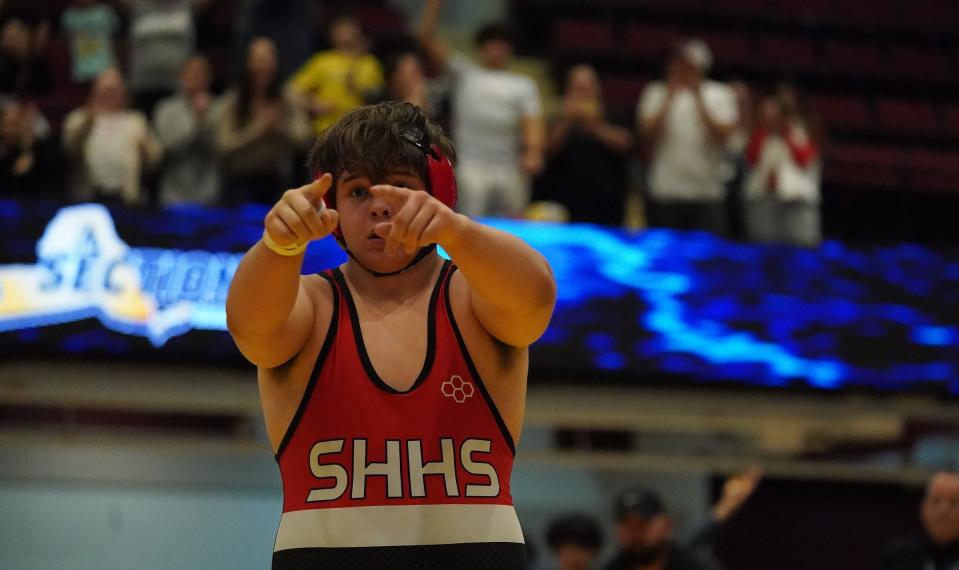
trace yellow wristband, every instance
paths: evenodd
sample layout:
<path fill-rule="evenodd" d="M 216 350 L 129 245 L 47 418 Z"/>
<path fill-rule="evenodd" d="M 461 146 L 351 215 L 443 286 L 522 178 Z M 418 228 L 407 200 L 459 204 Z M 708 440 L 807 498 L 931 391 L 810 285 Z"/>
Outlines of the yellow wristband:
<path fill-rule="evenodd" d="M 285 246 L 280 246 L 271 238 L 266 230 L 264 230 L 262 240 L 265 246 L 275 253 L 282 256 L 289 257 L 298 255 L 304 252 L 307 247 L 307 243 L 297 244 L 293 244 Z"/>

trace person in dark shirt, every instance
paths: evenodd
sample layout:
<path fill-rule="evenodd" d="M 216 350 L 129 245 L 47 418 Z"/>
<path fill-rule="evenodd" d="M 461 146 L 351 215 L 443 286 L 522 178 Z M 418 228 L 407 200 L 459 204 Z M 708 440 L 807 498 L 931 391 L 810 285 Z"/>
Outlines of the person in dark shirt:
<path fill-rule="evenodd" d="M 562 516 L 551 522 L 546 533 L 546 540 L 558 566 L 558 570 L 587 570 L 591 569 L 602 545 L 603 539 L 602 531 L 596 521 L 587 514 L 575 513 Z"/>
<path fill-rule="evenodd" d="M 647 489 L 629 489 L 618 495 L 615 506 L 617 521 L 617 538 L 620 550 L 604 569 L 609 570 L 720 570 L 724 567 L 713 558 L 713 545 L 720 527 L 735 515 L 752 495 L 763 478 L 763 472 L 759 467 L 753 466 L 741 473 L 732 474 L 724 483 L 720 497 L 712 509 L 709 518 L 695 529 L 688 539 L 680 543 L 674 540 L 673 523 L 658 495 Z"/>
<path fill-rule="evenodd" d="M 548 164 L 538 189 L 543 189 L 543 199 L 554 200 L 565 206 L 569 212 L 571 221 L 615 225 L 623 224 L 627 179 L 627 155 L 634 143 L 631 131 L 609 119 L 604 108 L 601 86 L 595 70 L 590 65 L 576 65 L 568 72 L 561 114 L 551 122 L 548 133 Z M 588 200 L 583 199 L 584 191 L 590 195 Z"/>
<path fill-rule="evenodd" d="M 923 530 L 921 534 L 898 539 L 889 544 L 885 550 L 877 566 L 878 570 L 959 570 L 959 473 L 938 472 L 930 479 L 919 512 Z"/>
<path fill-rule="evenodd" d="M 43 53 L 44 46 L 49 29 L 48 24 L 42 24 L 34 31 L 23 19 L 11 18 L 5 22 L 0 30 L 0 94 L 14 94 L 24 96 L 34 96 L 47 94 L 52 91 L 53 85 L 52 73 Z"/>
<path fill-rule="evenodd" d="M 717 567 L 708 560 L 703 554 L 684 548 L 676 543 L 673 536 L 673 522 L 658 495 L 647 489 L 628 489 L 619 495 L 616 501 L 617 537 L 620 547 L 619 553 L 605 566 L 606 570 L 713 570 Z"/>
<path fill-rule="evenodd" d="M 54 174 L 58 169 L 54 161 L 55 153 L 48 129 L 39 132 L 35 127 L 39 112 L 35 105 L 12 101 L 0 102 L 0 198 L 26 198 L 49 197 Z"/>

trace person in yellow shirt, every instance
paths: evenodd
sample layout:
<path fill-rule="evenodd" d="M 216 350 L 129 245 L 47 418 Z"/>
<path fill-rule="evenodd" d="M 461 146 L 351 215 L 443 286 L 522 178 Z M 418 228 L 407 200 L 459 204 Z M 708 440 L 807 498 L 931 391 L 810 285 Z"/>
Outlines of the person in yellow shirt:
<path fill-rule="evenodd" d="M 335 19 L 330 28 L 331 49 L 316 54 L 291 78 L 289 90 L 294 100 L 308 112 L 312 120 L 315 133 L 319 134 L 348 111 L 366 103 L 380 93 L 384 85 L 383 67 L 376 57 L 368 53 L 368 43 L 357 21 L 349 16 Z"/>

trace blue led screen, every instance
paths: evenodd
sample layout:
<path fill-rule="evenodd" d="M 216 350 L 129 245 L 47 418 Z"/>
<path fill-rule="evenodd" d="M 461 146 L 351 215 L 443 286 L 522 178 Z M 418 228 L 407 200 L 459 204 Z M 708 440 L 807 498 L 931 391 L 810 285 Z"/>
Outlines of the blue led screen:
<path fill-rule="evenodd" d="M 735 243 L 704 234 L 654 230 L 635 232 L 584 225 L 557 225 L 488 219 L 490 224 L 520 236 L 549 259 L 559 284 L 559 300 L 551 327 L 532 350 L 533 378 L 570 377 L 593 382 L 608 378 L 637 383 L 656 381 L 804 387 L 828 390 L 859 386 L 887 390 L 931 388 L 959 394 L 959 251 L 943 252 L 910 245 L 857 250 L 832 241 L 815 250 Z M 243 252 L 259 238 L 266 208 L 137 210 L 98 206 L 2 201 L 0 207 L 0 353 L 4 356 L 51 356 L 243 363 L 225 329 L 224 302 L 229 281 Z M 346 259 L 331 239 L 310 245 L 305 271 L 319 271 Z"/>

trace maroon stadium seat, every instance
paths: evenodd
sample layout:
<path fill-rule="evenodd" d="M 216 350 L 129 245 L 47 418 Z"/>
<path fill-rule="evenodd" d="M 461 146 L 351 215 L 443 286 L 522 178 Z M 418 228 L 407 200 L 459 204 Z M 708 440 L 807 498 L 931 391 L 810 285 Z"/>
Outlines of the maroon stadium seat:
<path fill-rule="evenodd" d="M 831 146 L 827 154 L 827 160 L 831 163 L 852 166 L 860 166 L 881 168 L 885 167 L 902 168 L 906 166 L 910 157 L 907 150 L 899 147 L 885 146 L 877 146 L 857 144 L 836 144 Z"/>
<path fill-rule="evenodd" d="M 824 172 L 824 183 L 828 186 L 834 186 L 888 190 L 899 190 L 902 186 L 902 176 L 908 165 L 908 154 L 906 150 L 897 147 L 842 144 L 831 145 L 826 154 Z"/>
<path fill-rule="evenodd" d="M 643 3 L 648 7 L 658 10 L 678 11 L 683 12 L 701 11 L 704 5 L 708 6 L 710 4 L 709 0 L 647 0 Z M 622 3 L 635 3 L 635 0 L 618 0 Z"/>
<path fill-rule="evenodd" d="M 873 0 L 866 2 L 859 0 L 842 0 L 836 7 L 843 21 L 849 24 L 853 24 L 858 27 L 891 29 L 899 27 L 901 23 L 899 4 L 894 0 Z"/>
<path fill-rule="evenodd" d="M 895 76 L 912 79 L 921 79 L 929 81 L 945 81 L 953 79 L 955 74 L 951 72 L 948 60 L 941 52 L 929 49 L 896 46 L 890 49 L 889 67 Z"/>
<path fill-rule="evenodd" d="M 817 60 L 813 43 L 809 40 L 801 38 L 774 36 L 766 36 L 759 39 L 759 58 L 768 66 L 789 70 L 807 70 L 817 67 Z"/>
<path fill-rule="evenodd" d="M 771 12 L 769 0 L 713 0 L 706 5 L 710 10 L 718 14 L 733 14 L 748 17 L 762 17 L 767 15 Z"/>
<path fill-rule="evenodd" d="M 703 40 L 713 52 L 716 63 L 720 65 L 727 64 L 751 64 L 755 59 L 756 52 L 751 44 L 750 39 L 745 33 L 702 32 L 695 35 Z"/>
<path fill-rule="evenodd" d="M 777 11 L 788 19 L 797 20 L 805 23 L 826 21 L 834 19 L 836 12 L 834 0 L 774 0 L 774 4 Z"/>
<path fill-rule="evenodd" d="M 652 59 L 659 59 L 664 58 L 672 44 L 681 36 L 674 28 L 663 26 L 654 26 L 646 24 L 632 24 L 627 29 L 627 36 L 626 40 L 627 50 L 632 54 Z"/>
<path fill-rule="evenodd" d="M 910 29 L 925 32 L 933 32 L 954 31 L 959 25 L 959 4 L 953 0 L 911 0 L 903 4 L 902 15 L 904 25 Z"/>
<path fill-rule="evenodd" d="M 827 128 L 850 129 L 869 129 L 873 127 L 874 121 L 865 100 L 857 96 L 837 95 L 819 95 L 812 98 L 813 105 L 821 117 Z"/>
<path fill-rule="evenodd" d="M 873 76 L 884 73 L 883 64 L 879 49 L 875 46 L 869 44 L 840 41 L 835 41 L 825 44 L 825 62 L 830 70 L 852 76 Z"/>
<path fill-rule="evenodd" d="M 552 27 L 552 48 L 560 53 L 569 54 L 590 54 L 611 53 L 617 49 L 616 34 L 611 24 L 604 21 L 585 21 L 570 19 L 554 20 Z"/>
<path fill-rule="evenodd" d="M 908 155 L 907 161 L 911 170 L 934 174 L 939 173 L 946 176 L 956 177 L 959 176 L 959 151 L 951 150 L 940 150 L 924 149 L 920 148 L 911 151 Z"/>
<path fill-rule="evenodd" d="M 901 176 L 896 169 L 888 167 L 875 167 L 859 165 L 852 166 L 827 164 L 823 174 L 823 182 L 826 187 L 863 188 L 886 190 L 896 190 L 902 187 Z"/>
<path fill-rule="evenodd" d="M 945 124 L 948 131 L 953 137 L 959 138 L 959 106 L 948 106 L 945 110 Z"/>
<path fill-rule="evenodd" d="M 959 177 L 953 176 L 944 176 L 934 173 L 928 173 L 920 171 L 913 171 L 910 176 L 909 188 L 915 192 L 934 193 L 952 193 L 959 192 Z"/>
<path fill-rule="evenodd" d="M 935 112 L 929 103 L 888 99 L 878 100 L 876 105 L 878 124 L 883 130 L 894 133 L 930 133 L 939 129 L 939 122 Z"/>
<path fill-rule="evenodd" d="M 403 15 L 393 7 L 385 5 L 369 4 L 363 4 L 356 7 L 354 15 L 362 24 L 366 33 L 375 38 L 387 38 L 402 35 L 406 29 L 406 24 Z"/>
<path fill-rule="evenodd" d="M 945 150 L 916 149 L 910 153 L 908 161 L 911 181 L 910 186 L 913 190 L 923 192 L 954 192 L 959 191 L 959 151 Z"/>
<path fill-rule="evenodd" d="M 604 94 L 604 99 L 611 109 L 621 112 L 631 111 L 637 104 L 641 93 L 646 84 L 649 82 L 648 78 L 640 76 L 612 76 L 603 78 L 602 82 Z"/>

